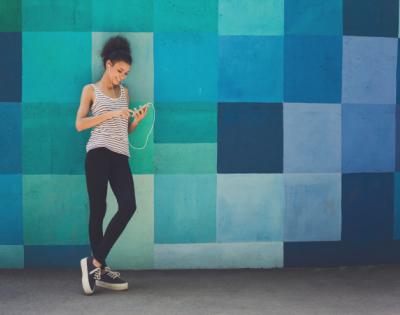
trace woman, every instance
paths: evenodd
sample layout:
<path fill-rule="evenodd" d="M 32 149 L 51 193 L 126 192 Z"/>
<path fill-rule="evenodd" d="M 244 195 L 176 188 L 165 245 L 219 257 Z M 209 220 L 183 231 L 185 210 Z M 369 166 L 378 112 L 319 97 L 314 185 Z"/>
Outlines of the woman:
<path fill-rule="evenodd" d="M 129 163 L 130 156 L 128 134 L 134 130 L 147 113 L 147 107 L 140 111 L 128 109 L 129 99 L 128 88 L 121 84 L 130 71 L 132 62 L 130 46 L 126 38 L 119 35 L 109 39 L 104 45 L 101 54 L 105 71 L 98 82 L 86 85 L 83 89 L 76 119 L 76 129 L 80 131 L 94 127 L 86 145 L 85 170 L 90 212 L 89 219 L 89 235 L 92 255 L 81 259 L 82 281 L 83 290 L 87 294 L 92 294 L 96 285 L 116 290 L 123 290 L 128 288 L 128 283 L 120 278 L 120 273 L 111 270 L 107 265 L 105 260 L 112 247 L 136 210 L 136 204 L 134 184 Z M 108 181 L 118 201 L 118 210 L 108 225 L 104 234 L 102 229 L 103 221 L 106 211 L 106 200 Z M 134 116 L 134 122 L 129 122 L 130 114 Z M 93 117 L 87 117 L 90 111 Z"/>

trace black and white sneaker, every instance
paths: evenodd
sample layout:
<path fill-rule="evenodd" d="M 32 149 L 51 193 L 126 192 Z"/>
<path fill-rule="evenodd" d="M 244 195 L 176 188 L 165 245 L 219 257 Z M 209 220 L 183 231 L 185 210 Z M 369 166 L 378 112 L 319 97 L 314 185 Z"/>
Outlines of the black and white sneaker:
<path fill-rule="evenodd" d="M 95 284 L 100 287 L 102 287 L 113 290 L 127 290 L 128 288 L 128 282 L 127 282 L 120 278 L 120 273 L 115 271 L 112 271 L 110 267 L 106 266 L 104 269 L 105 271 L 101 276 L 101 280 L 96 280 Z"/>
<path fill-rule="evenodd" d="M 80 262 L 82 274 L 82 286 L 85 293 L 86 294 L 92 294 L 94 293 L 95 285 L 95 281 L 99 279 L 101 279 L 101 268 L 99 267 L 95 267 L 92 262 L 93 262 L 93 256 L 82 258 Z"/>

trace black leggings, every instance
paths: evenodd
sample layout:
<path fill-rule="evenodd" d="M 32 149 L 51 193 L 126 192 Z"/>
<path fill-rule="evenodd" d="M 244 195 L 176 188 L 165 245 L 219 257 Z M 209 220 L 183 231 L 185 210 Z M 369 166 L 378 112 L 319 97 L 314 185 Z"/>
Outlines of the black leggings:
<path fill-rule="evenodd" d="M 85 162 L 86 181 L 89 200 L 90 215 L 89 216 L 89 238 L 93 256 L 104 266 L 106 258 L 114 244 L 124 229 L 136 210 L 136 203 L 134 185 L 128 156 L 114 152 L 104 147 L 89 150 L 86 155 Z M 106 211 L 106 200 L 108 180 L 113 191 L 118 203 L 118 210 L 109 223 L 103 236 L 103 221 Z"/>

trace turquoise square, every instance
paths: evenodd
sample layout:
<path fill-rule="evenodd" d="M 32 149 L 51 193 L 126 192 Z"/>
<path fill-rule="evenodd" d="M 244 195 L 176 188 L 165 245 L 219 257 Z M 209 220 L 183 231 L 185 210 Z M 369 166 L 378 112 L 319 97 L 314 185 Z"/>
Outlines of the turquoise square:
<path fill-rule="evenodd" d="M 22 28 L 24 32 L 31 31 L 91 31 L 91 0 L 22 0 Z"/>
<path fill-rule="evenodd" d="M 154 199 L 155 205 L 155 243 L 198 243 L 215 242 L 216 234 L 216 175 L 209 174 L 191 175 L 166 175 L 155 175 Z"/>
<path fill-rule="evenodd" d="M 219 0 L 219 35 L 284 35 L 284 0 Z"/>
<path fill-rule="evenodd" d="M 342 35 L 343 29 L 343 3 L 342 5 L 343 0 L 331 0 L 327 1 L 315 0 L 285 0 L 285 34 L 298 35 Z"/>
<path fill-rule="evenodd" d="M 163 0 L 154 0 L 154 32 L 217 32 L 218 22 L 218 0 L 209 0 L 205 1 L 199 0 L 194 1 L 180 0 L 171 0 L 167 1 Z"/>
<path fill-rule="evenodd" d="M 89 130 L 78 132 L 75 127 L 76 115 L 78 104 L 38 103 L 25 103 L 22 108 L 23 112 L 22 144 L 22 168 L 24 174 L 84 174 L 84 162 L 86 151 L 86 144 L 90 134 Z M 52 132 L 44 132 L 46 130 Z"/>
<path fill-rule="evenodd" d="M 96 32 L 152 32 L 153 28 L 153 1 L 145 0 L 114 0 L 112 3 L 108 0 L 92 0 L 92 30 Z"/>
<path fill-rule="evenodd" d="M 91 78 L 91 33 L 87 32 L 23 32 L 23 68 L 22 72 L 23 98 L 23 102 L 58 102 L 56 103 L 70 102 L 79 103 L 82 89 L 84 85 L 90 82 Z"/>
<path fill-rule="evenodd" d="M 284 191 L 283 174 L 218 174 L 217 181 L 217 242 L 282 241 L 283 235 Z"/>

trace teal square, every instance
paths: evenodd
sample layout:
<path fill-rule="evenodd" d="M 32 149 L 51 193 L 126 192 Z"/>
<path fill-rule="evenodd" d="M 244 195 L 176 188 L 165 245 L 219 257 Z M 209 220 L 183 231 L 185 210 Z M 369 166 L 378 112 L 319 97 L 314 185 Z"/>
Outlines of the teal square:
<path fill-rule="evenodd" d="M 24 246 L 22 245 L 0 245 L 0 269 L 4 268 L 11 269 L 23 269 L 24 267 Z"/>
<path fill-rule="evenodd" d="M 37 103 L 26 103 L 21 107 L 23 108 L 22 119 L 22 168 L 24 174 L 84 174 L 84 160 L 86 152 L 86 144 L 90 135 L 89 130 L 78 132 L 75 127 L 77 104 Z"/>
<path fill-rule="evenodd" d="M 154 72 L 153 49 L 153 33 L 136 33 L 132 32 L 124 33 L 112 33 L 96 32 L 92 34 L 92 43 L 93 41 L 92 54 L 93 65 L 92 72 L 92 78 L 93 82 L 100 80 L 105 70 L 103 65 L 103 61 L 101 57 L 101 53 L 103 46 L 109 38 L 118 35 L 122 35 L 129 41 L 133 62 L 132 61 L 131 71 L 123 82 L 129 89 L 130 102 L 153 102 L 154 98 Z"/>
<path fill-rule="evenodd" d="M 212 175 L 199 174 L 201 175 L 155 175 L 154 197 L 155 207 L 155 243 L 200 243 L 215 242 L 216 238 L 216 174 Z"/>
<path fill-rule="evenodd" d="M 209 0 L 205 1 L 199 0 L 192 1 L 182 0 L 171 0 L 167 1 L 163 0 L 154 0 L 154 32 L 217 32 L 218 22 L 218 0 Z"/>
<path fill-rule="evenodd" d="M 24 245 L 83 245 L 88 244 L 88 200 L 86 187 L 85 176 L 81 175 L 24 175 L 23 180 L 23 197 Z"/>
<path fill-rule="evenodd" d="M 176 102 L 168 102 L 164 103 L 157 103 L 157 123 L 155 126 L 155 143 L 208 143 L 216 142 L 217 132 L 217 103 L 213 102 L 186 102 L 182 103 Z"/>
<path fill-rule="evenodd" d="M 22 17 L 23 15 L 22 27 L 23 31 L 91 31 L 91 0 L 23 0 L 22 4 Z"/>
<path fill-rule="evenodd" d="M 0 32 L 21 32 L 21 0 L 0 0 Z"/>
<path fill-rule="evenodd" d="M 219 0 L 219 35 L 284 35 L 284 0 Z"/>
<path fill-rule="evenodd" d="M 145 0 L 115 0 L 111 2 L 108 0 L 92 0 L 92 30 L 96 32 L 152 32 L 153 28 L 153 1 Z"/>
<path fill-rule="evenodd" d="M 55 102 L 59 103 L 70 102 L 79 103 L 82 89 L 84 85 L 90 82 L 91 78 L 91 33 L 87 32 L 23 32 L 23 67 L 22 72 L 23 102 Z"/>
<path fill-rule="evenodd" d="M 192 174 L 209 173 L 213 174 L 217 173 L 217 143 L 163 143 L 154 145 L 154 172 L 158 174 L 164 173 L 167 174 Z"/>
<path fill-rule="evenodd" d="M 343 0 L 331 0 L 327 1 L 315 0 L 285 0 L 285 34 L 296 35 L 342 35 L 343 31 Z"/>

